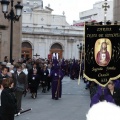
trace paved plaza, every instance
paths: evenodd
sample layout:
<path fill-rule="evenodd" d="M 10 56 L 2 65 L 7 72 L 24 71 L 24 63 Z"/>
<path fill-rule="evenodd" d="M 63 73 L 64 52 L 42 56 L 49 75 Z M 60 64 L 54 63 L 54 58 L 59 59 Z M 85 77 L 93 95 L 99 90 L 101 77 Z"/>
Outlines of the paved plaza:
<path fill-rule="evenodd" d="M 24 98 L 23 99 L 22 108 L 26 109 L 28 108 L 32 108 L 32 111 L 28 112 L 25 113 L 17 117 L 15 117 L 15 120 L 86 120 L 86 114 L 89 108 L 90 100 L 89 94 L 89 90 L 85 90 L 85 85 L 82 80 L 80 84 L 78 87 L 77 80 L 70 80 L 70 78 L 68 77 L 64 77 L 63 82 L 63 94 L 61 99 L 59 100 L 52 100 L 51 97 L 51 92 L 50 92 L 43 94 L 39 88 L 38 92 L 38 96 L 37 99 L 32 99 L 30 94 L 28 93 L 26 97 Z"/>

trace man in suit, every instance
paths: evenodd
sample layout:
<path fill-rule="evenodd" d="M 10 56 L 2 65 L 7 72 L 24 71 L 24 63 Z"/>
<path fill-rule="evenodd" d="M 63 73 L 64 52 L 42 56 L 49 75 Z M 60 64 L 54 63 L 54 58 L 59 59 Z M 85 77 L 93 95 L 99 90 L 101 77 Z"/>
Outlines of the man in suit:
<path fill-rule="evenodd" d="M 26 91 L 28 86 L 27 81 L 27 77 L 23 71 L 22 72 L 22 67 L 20 63 L 17 67 L 17 69 L 13 75 L 14 84 L 15 90 L 15 94 L 17 101 L 17 106 L 18 114 L 22 109 L 21 108 L 22 96 L 25 91 Z"/>

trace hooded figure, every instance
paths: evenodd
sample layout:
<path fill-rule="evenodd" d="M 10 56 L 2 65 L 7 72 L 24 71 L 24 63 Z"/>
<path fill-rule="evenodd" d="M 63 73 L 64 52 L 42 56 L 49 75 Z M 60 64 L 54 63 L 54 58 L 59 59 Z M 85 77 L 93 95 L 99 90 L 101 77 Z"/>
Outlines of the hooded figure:
<path fill-rule="evenodd" d="M 63 74 L 61 70 L 58 62 L 56 58 L 54 60 L 53 58 L 53 63 L 54 67 L 53 70 L 52 70 L 50 75 L 52 80 L 52 99 L 54 99 L 58 100 L 58 98 L 61 98 L 62 90 L 62 80 L 64 75 Z"/>
<path fill-rule="evenodd" d="M 110 94 L 108 89 L 107 88 L 103 88 L 99 86 L 98 85 L 98 89 L 95 95 L 92 97 L 90 107 L 93 106 L 93 105 L 98 103 L 102 101 L 106 101 L 109 102 L 114 103 L 114 100 Z"/>

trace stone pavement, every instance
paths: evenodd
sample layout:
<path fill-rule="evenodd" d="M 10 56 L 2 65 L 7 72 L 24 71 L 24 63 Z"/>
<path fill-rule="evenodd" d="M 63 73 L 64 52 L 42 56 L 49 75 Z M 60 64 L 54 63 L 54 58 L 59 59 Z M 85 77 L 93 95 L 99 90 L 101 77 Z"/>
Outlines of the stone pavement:
<path fill-rule="evenodd" d="M 29 96 L 32 96 L 29 94 L 24 98 L 23 99 L 22 107 L 25 109 L 28 108 L 32 108 L 32 111 L 28 112 L 25 113 L 17 117 L 15 117 L 15 120 L 86 120 L 86 114 L 89 108 L 90 101 L 89 92 L 88 90 L 85 90 L 85 85 L 82 80 L 79 86 L 77 84 L 77 80 L 70 80 L 70 78 L 68 77 L 64 77 L 63 82 L 63 95 L 61 99 L 59 100 L 52 100 L 51 97 L 51 92 L 43 94 L 39 88 L 38 92 L 38 96 L 37 99 L 33 99 Z"/>

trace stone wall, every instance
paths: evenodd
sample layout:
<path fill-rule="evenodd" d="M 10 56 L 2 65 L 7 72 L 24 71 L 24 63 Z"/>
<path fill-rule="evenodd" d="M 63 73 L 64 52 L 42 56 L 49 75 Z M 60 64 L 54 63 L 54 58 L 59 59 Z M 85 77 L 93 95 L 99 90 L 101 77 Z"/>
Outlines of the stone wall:
<path fill-rule="evenodd" d="M 9 58 L 10 54 L 10 24 L 11 22 L 4 18 L 4 14 L 2 12 L 2 8 L 0 3 L 0 24 L 2 25 L 6 25 L 8 28 L 5 30 L 0 30 L 1 37 L 0 46 L 0 61 L 3 61 L 4 60 L 4 56 L 8 56 Z M 22 30 L 21 32 L 22 28 L 22 18 L 19 18 L 21 19 L 17 22 L 13 23 L 13 59 L 14 59 L 18 60 L 21 56 L 21 42 Z M 13 0 L 15 1 L 14 4 L 14 6 L 17 2 L 17 0 Z"/>

